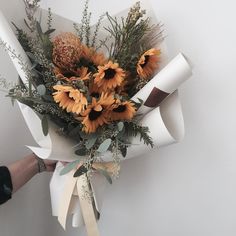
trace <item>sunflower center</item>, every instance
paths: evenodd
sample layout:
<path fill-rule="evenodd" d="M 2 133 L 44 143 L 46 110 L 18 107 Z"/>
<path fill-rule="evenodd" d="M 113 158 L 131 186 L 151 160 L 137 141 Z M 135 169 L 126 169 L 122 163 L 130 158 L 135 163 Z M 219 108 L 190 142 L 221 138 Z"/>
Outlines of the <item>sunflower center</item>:
<path fill-rule="evenodd" d="M 86 67 L 88 68 L 88 72 L 92 72 L 93 73 L 97 72 L 97 68 L 95 64 L 91 61 L 90 61 L 87 59 L 83 57 L 76 63 L 77 68 Z"/>
<path fill-rule="evenodd" d="M 147 56 L 143 56 L 145 57 L 145 61 L 144 62 L 141 66 L 142 68 L 145 67 L 148 62 L 150 58 L 150 56 L 149 55 L 145 55 Z"/>
<path fill-rule="evenodd" d="M 91 95 L 91 97 L 99 98 L 100 96 L 101 95 L 97 92 L 92 92 Z"/>
<path fill-rule="evenodd" d="M 70 78 L 74 76 L 75 76 L 75 74 L 71 72 L 66 72 L 62 74 L 67 78 Z"/>
<path fill-rule="evenodd" d="M 100 117 L 103 111 L 104 110 L 98 111 L 97 111 L 93 109 L 92 109 L 89 114 L 89 118 L 92 122 L 93 121 Z"/>
<path fill-rule="evenodd" d="M 121 113 L 126 111 L 126 105 L 119 105 L 118 107 L 113 109 L 114 112 Z"/>
<path fill-rule="evenodd" d="M 104 79 L 108 80 L 114 78 L 114 77 L 116 73 L 117 72 L 113 69 L 111 68 L 107 68 L 109 69 L 105 70 L 105 74 Z"/>

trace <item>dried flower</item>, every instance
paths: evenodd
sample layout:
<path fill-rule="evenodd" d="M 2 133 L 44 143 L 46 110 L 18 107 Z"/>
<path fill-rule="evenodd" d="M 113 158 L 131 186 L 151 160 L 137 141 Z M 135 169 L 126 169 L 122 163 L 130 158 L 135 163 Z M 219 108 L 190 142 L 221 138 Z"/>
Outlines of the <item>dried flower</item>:
<path fill-rule="evenodd" d="M 81 55 L 83 51 L 83 47 L 81 43 L 79 38 L 75 35 L 71 33 L 62 33 L 55 38 L 53 42 L 53 56 L 52 54 L 54 64 L 59 67 L 59 68 L 68 71 L 73 70 L 78 66 L 76 66 L 80 59 Z"/>

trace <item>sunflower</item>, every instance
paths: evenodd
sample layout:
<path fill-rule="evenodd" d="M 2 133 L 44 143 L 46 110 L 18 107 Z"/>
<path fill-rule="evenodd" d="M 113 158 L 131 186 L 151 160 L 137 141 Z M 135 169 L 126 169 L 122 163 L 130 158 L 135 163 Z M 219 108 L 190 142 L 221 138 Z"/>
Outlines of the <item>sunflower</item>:
<path fill-rule="evenodd" d="M 73 72 L 74 71 L 66 71 L 61 69 L 57 67 L 54 67 L 54 71 L 53 69 L 55 75 L 58 80 L 65 80 L 63 81 L 71 82 L 77 80 L 88 80 L 90 75 L 90 73 L 88 73 L 88 68 L 84 67 L 82 67 Z"/>
<path fill-rule="evenodd" d="M 72 88 L 74 87 L 69 86 L 59 85 L 55 85 L 53 88 L 58 91 L 53 93 L 53 97 L 55 102 L 60 104 L 58 105 L 68 112 L 72 112 L 78 114 L 84 111 L 87 105 L 87 100 L 85 96 L 77 89 Z"/>
<path fill-rule="evenodd" d="M 100 98 L 97 100 L 93 96 L 92 100 L 92 104 L 88 106 L 86 110 L 82 113 L 81 112 L 82 120 L 82 124 L 84 125 L 84 129 L 83 130 L 87 133 L 92 133 L 96 131 L 98 127 L 103 125 L 109 123 L 108 117 L 109 111 L 109 107 L 114 103 L 114 99 L 113 95 L 106 94 L 102 93 Z"/>
<path fill-rule="evenodd" d="M 57 36 L 56 36 L 53 42 L 53 51 L 52 55 L 53 63 L 58 67 L 61 69 L 68 71 L 71 69 L 75 68 L 76 64 L 79 60 L 83 51 L 83 45 L 82 45 L 80 40 L 77 36 L 72 33 L 63 33 Z"/>
<path fill-rule="evenodd" d="M 81 58 L 82 58 L 86 61 L 88 61 L 86 62 L 91 64 L 89 65 L 92 65 L 96 67 L 100 65 L 104 65 L 107 61 L 107 59 L 105 57 L 103 53 L 99 53 L 97 52 L 92 48 L 90 48 L 84 45 L 83 48 L 82 55 L 81 53 Z"/>
<path fill-rule="evenodd" d="M 153 48 L 145 52 L 140 58 L 137 65 L 137 72 L 141 79 L 147 79 L 154 74 L 155 70 L 158 68 L 158 64 L 159 60 L 160 50 Z"/>
<path fill-rule="evenodd" d="M 128 79 L 127 78 L 129 77 L 125 77 L 125 80 L 123 80 L 120 86 L 115 89 L 115 93 L 120 95 L 123 96 L 128 96 L 127 89 Z"/>
<path fill-rule="evenodd" d="M 110 115 L 109 113 L 110 118 L 112 121 L 117 120 L 131 120 L 134 116 L 136 112 L 135 104 L 130 101 L 126 101 L 122 102 L 120 100 L 116 100 L 115 104 L 112 105 L 110 111 Z"/>
<path fill-rule="evenodd" d="M 108 61 L 105 58 L 104 54 L 96 52 L 93 48 L 90 48 L 85 45 L 83 45 L 82 50 L 80 57 L 75 66 L 76 69 L 77 67 L 77 70 L 82 67 L 87 69 L 87 71 L 92 73 L 96 73 L 98 69 L 97 67 L 106 63 Z"/>
<path fill-rule="evenodd" d="M 93 83 L 92 83 L 89 88 L 89 90 L 90 96 L 98 99 L 101 95 L 102 94 L 101 89 L 100 89 Z"/>
<path fill-rule="evenodd" d="M 95 80 L 94 78 L 94 83 L 103 91 L 108 91 L 112 90 L 121 85 L 124 79 L 125 75 L 124 69 L 120 68 L 118 63 L 114 63 L 111 61 L 108 62 L 108 63 L 103 66 L 98 66 L 98 73 L 94 74 Z"/>

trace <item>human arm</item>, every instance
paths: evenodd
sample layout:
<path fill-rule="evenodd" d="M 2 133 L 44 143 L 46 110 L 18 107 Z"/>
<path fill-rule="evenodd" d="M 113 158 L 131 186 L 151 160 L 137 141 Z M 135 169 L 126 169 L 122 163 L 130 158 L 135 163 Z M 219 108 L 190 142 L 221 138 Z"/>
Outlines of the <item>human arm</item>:
<path fill-rule="evenodd" d="M 9 165 L 0 167 L 0 204 L 1 204 L 10 199 L 13 192 L 14 193 L 15 192 L 20 188 L 38 173 L 40 172 L 39 163 L 44 163 L 45 171 L 53 171 L 55 168 L 56 161 L 46 160 L 40 161 L 36 155 L 32 153 L 32 154 L 29 155 Z"/>
<path fill-rule="evenodd" d="M 39 173 L 38 161 L 37 156 L 33 153 L 29 155 L 20 160 L 17 161 L 7 166 L 10 172 L 12 182 L 13 190 L 12 192 L 14 193 L 26 183 L 34 176 L 38 173 Z M 55 167 L 55 161 L 48 160 L 44 160 L 46 171 L 53 171 Z"/>

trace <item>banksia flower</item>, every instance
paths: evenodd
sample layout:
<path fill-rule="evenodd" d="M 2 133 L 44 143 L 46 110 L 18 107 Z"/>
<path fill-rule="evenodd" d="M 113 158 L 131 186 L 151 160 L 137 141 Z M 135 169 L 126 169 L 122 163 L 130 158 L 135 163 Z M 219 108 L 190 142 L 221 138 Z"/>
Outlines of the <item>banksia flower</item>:
<path fill-rule="evenodd" d="M 80 40 L 77 36 L 72 33 L 63 33 L 55 37 L 55 38 L 53 42 L 53 56 L 52 54 L 54 64 L 61 69 L 68 71 L 72 69 L 76 68 L 76 64 L 79 62 L 83 49 L 83 47 Z"/>

